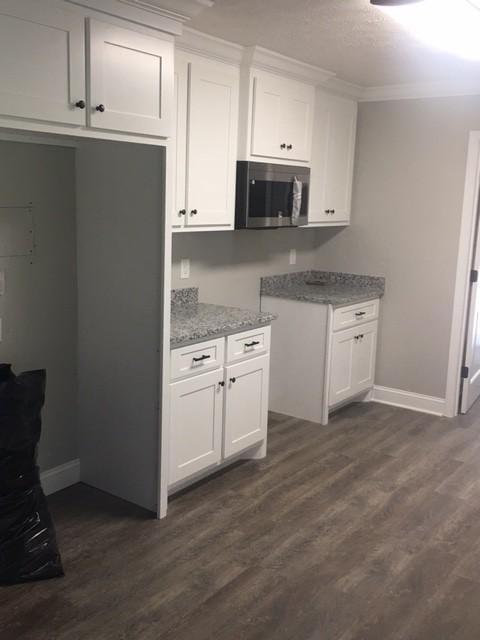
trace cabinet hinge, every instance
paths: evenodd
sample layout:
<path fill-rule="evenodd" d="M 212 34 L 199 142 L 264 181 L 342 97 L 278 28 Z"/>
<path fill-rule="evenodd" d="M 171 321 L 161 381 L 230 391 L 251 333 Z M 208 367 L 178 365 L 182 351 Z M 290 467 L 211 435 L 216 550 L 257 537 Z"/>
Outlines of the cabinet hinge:
<path fill-rule="evenodd" d="M 467 379 L 469 376 L 469 367 L 465 366 L 463 366 L 461 372 L 461 376 L 463 379 Z"/>
<path fill-rule="evenodd" d="M 476 283 L 478 280 L 479 275 L 479 271 L 477 270 L 471 270 L 470 278 L 470 282 L 472 283 Z"/>

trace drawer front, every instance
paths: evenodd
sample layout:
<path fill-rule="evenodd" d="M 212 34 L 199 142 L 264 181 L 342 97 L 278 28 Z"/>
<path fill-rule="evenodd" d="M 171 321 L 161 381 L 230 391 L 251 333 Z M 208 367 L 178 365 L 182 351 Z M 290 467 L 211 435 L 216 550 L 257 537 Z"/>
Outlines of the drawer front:
<path fill-rule="evenodd" d="M 232 335 L 227 337 L 227 362 L 230 363 L 242 360 L 268 352 L 270 349 L 270 326 L 253 329 L 237 334 Z"/>
<path fill-rule="evenodd" d="M 333 316 L 333 330 L 336 331 L 349 328 L 367 322 L 377 319 L 379 312 L 379 300 L 375 299 L 370 301 L 335 309 Z"/>
<path fill-rule="evenodd" d="M 174 380 L 206 372 L 223 366 L 224 362 L 224 348 L 225 338 L 221 338 L 213 340 L 171 350 L 171 379 Z"/>

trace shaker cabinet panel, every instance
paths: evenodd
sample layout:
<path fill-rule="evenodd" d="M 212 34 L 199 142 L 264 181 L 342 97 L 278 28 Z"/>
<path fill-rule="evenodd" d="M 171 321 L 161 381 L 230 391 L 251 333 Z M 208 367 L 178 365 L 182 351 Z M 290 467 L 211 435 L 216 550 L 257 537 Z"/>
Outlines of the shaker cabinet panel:
<path fill-rule="evenodd" d="M 309 213 L 309 223 L 322 223 L 330 225 L 349 223 L 350 217 L 357 114 L 357 105 L 354 101 L 317 92 L 313 137 Z"/>
<path fill-rule="evenodd" d="M 113 130 L 159 137 L 167 137 L 171 135 L 172 120 L 173 72 L 173 43 L 168 41 L 94 20 L 89 21 L 90 69 L 90 88 L 91 102 L 89 112 L 89 123 L 92 128 Z"/>
<path fill-rule="evenodd" d="M 312 86 L 266 73 L 254 75 L 253 84 L 251 123 L 251 155 L 269 158 L 276 158 L 288 161 L 299 161 L 308 162 L 310 159 L 314 102 L 314 90 Z"/>
<path fill-rule="evenodd" d="M 170 436 L 169 481 L 171 485 L 220 462 L 221 458 L 223 406 L 223 387 L 219 384 L 223 379 L 223 371 L 214 371 L 184 381 L 171 384 L 171 421 Z"/>
<path fill-rule="evenodd" d="M 226 367 L 226 387 L 224 441 L 224 456 L 227 457 L 235 454 L 265 439 L 267 432 L 268 402 L 269 354 Z"/>
<path fill-rule="evenodd" d="M 77 14 L 37 4 L 6 0 L 0 0 L 0 116 L 23 118 L 63 124 L 82 126 L 86 124 L 85 109 L 85 74 L 84 19 Z M 77 107 L 76 103 L 83 104 L 83 108 Z"/>
<path fill-rule="evenodd" d="M 191 64 L 189 76 L 188 134 L 187 151 L 187 207 L 186 224 L 190 227 L 231 225 L 233 220 L 235 193 L 235 180 L 238 116 L 238 71 L 217 63 L 208 61 L 196 61 Z"/>
<path fill-rule="evenodd" d="M 213 230 L 232 229 L 234 225 L 236 163 L 238 130 L 239 68 L 198 56 L 179 53 L 176 58 L 175 72 L 176 86 L 176 185 L 175 208 L 172 218 L 174 228 L 186 230 Z"/>
<path fill-rule="evenodd" d="M 353 370 L 353 377 L 356 393 L 372 388 L 374 383 L 376 349 L 377 335 L 377 321 L 360 327 L 357 333 L 360 337 L 357 341 L 355 347 L 355 354 Z"/>

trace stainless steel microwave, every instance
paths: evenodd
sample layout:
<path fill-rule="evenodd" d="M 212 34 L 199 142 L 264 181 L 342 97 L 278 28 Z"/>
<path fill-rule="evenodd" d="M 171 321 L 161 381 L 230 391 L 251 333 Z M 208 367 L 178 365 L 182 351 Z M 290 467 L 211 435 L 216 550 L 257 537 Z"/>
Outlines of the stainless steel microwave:
<path fill-rule="evenodd" d="M 237 161 L 235 229 L 262 229 L 304 226 L 308 223 L 308 205 L 310 172 L 310 168 L 245 161 Z"/>

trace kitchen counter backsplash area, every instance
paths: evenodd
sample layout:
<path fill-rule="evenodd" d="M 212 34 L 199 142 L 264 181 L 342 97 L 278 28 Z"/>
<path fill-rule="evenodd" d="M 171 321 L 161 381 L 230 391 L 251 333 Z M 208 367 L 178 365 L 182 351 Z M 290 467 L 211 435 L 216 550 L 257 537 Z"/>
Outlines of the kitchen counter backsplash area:
<path fill-rule="evenodd" d="M 331 304 L 335 306 L 340 306 L 371 299 L 382 297 L 385 291 L 385 278 L 381 277 L 337 272 L 321 271 L 308 271 L 270 276 L 261 278 L 261 296 L 279 297 L 322 304 Z"/>
<path fill-rule="evenodd" d="M 177 305 L 198 304 L 199 300 L 199 291 L 198 287 L 190 287 L 186 288 L 173 289 L 171 292 L 171 301 L 172 305 Z"/>

